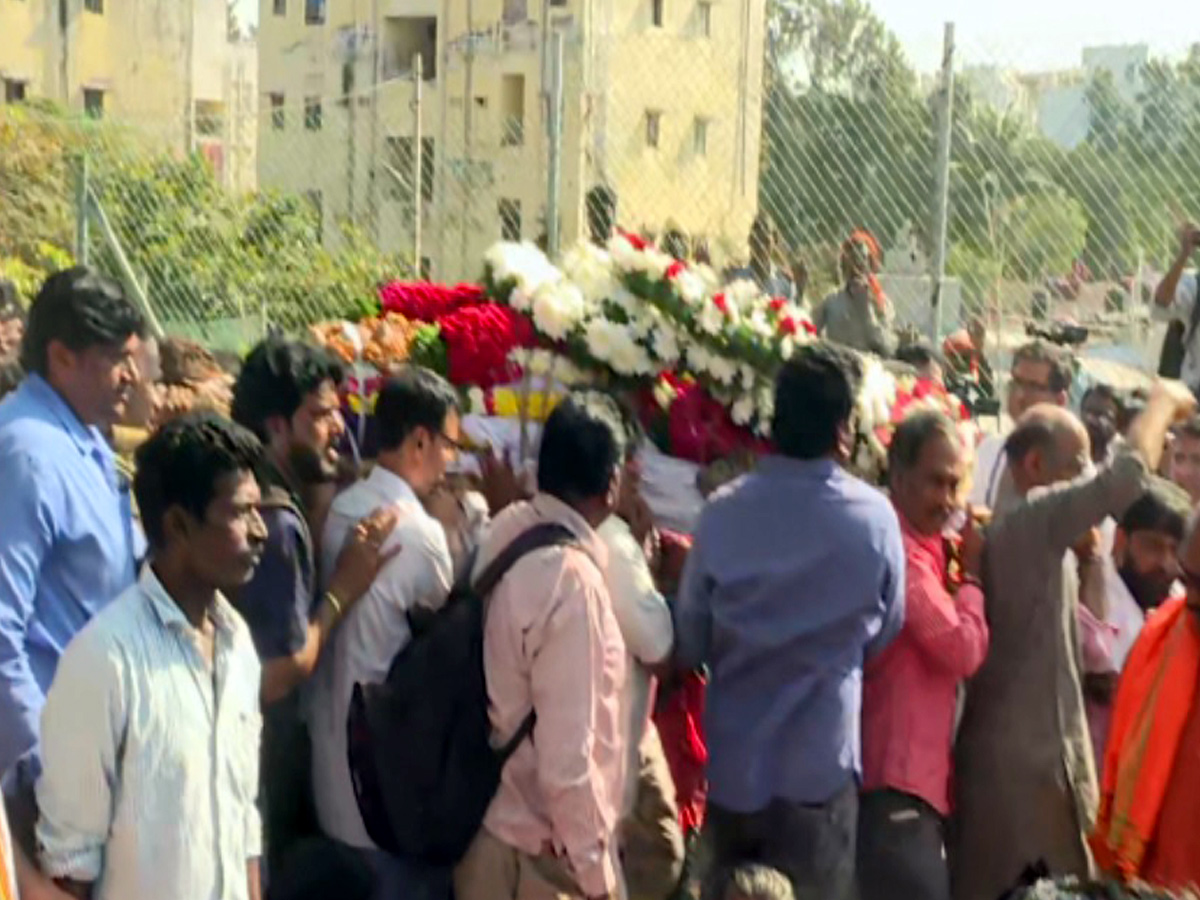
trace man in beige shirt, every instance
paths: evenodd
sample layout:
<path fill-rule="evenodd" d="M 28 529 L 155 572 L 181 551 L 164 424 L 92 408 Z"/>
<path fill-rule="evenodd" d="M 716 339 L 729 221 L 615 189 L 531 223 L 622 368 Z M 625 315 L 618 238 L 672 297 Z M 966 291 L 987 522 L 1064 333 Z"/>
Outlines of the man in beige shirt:
<path fill-rule="evenodd" d="M 1092 864 L 1084 840 L 1097 810 L 1097 780 L 1081 692 L 1077 613 L 1079 588 L 1074 559 L 1066 552 L 1086 531 L 1110 516 L 1118 518 L 1146 491 L 1148 473 L 1158 466 L 1169 425 L 1193 411 L 1196 402 L 1179 382 L 1159 382 L 1141 416 L 1131 426 L 1127 447 L 1092 476 L 1080 477 L 1090 457 L 1088 434 L 1071 412 L 1049 405 L 1034 406 L 1022 418 L 1005 446 L 1016 495 L 1002 502 L 988 531 L 983 576 L 991 643 L 988 659 L 968 687 L 966 707 L 956 749 L 957 821 L 952 859 L 955 900 L 993 900 L 1015 885 L 1025 867 L 1043 860 L 1054 874 L 1088 875 Z"/>
<path fill-rule="evenodd" d="M 532 552 L 515 564 L 489 598 L 485 624 L 484 657 L 492 725 L 497 746 L 510 740 L 532 708 L 537 720 L 530 739 L 520 745 L 503 770 L 501 784 L 485 816 L 482 829 L 454 874 L 457 900 L 541 900 L 552 897 L 615 898 L 622 893 L 615 834 L 621 812 L 626 775 L 626 650 L 605 581 L 606 549 L 595 531 L 616 508 L 625 443 L 619 411 L 609 397 L 580 393 L 564 400 L 545 423 L 538 459 L 538 492 L 532 500 L 511 505 L 489 526 L 476 565 L 476 575 L 521 534 L 545 522 L 566 526 L 576 543 Z"/>

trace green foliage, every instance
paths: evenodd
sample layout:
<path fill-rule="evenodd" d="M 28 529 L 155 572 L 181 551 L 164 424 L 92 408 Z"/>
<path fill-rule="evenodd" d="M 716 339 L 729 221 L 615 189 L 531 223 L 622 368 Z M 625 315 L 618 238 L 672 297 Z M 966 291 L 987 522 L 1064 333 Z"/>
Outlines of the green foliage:
<path fill-rule="evenodd" d="M 0 112 L 0 196 L 15 198 L 5 210 L 5 228 L 0 230 L 0 258 L 12 258 L 41 273 L 47 261 L 59 264 L 44 248 L 72 246 L 74 226 L 73 162 L 86 154 L 91 185 L 159 316 L 165 320 L 202 323 L 228 319 L 255 319 L 293 331 L 324 317 L 355 317 L 375 309 L 377 285 L 411 273 L 407 261 L 379 252 L 367 235 L 351 225 L 341 225 L 332 240 L 322 241 L 316 210 L 302 197 L 269 191 L 240 195 L 223 189 L 208 162 L 198 154 L 182 157 L 113 125 L 72 120 L 52 112 L 9 107 Z M 121 274 L 114 257 L 93 226 L 90 239 L 91 261 L 114 276 Z"/>
<path fill-rule="evenodd" d="M 439 325 L 435 323 L 423 325 L 417 329 L 412 338 L 409 348 L 409 364 L 424 367 L 444 376 L 448 375 L 448 360 L 446 344 L 442 339 Z"/>
<path fill-rule="evenodd" d="M 1082 253 L 1087 233 L 1087 218 L 1080 204 L 1057 191 L 1020 196 L 1005 206 L 1000 215 L 1000 238 L 1008 271 L 1017 278 L 1028 281 L 1037 281 L 1047 276 L 1070 271 L 1072 264 Z"/>

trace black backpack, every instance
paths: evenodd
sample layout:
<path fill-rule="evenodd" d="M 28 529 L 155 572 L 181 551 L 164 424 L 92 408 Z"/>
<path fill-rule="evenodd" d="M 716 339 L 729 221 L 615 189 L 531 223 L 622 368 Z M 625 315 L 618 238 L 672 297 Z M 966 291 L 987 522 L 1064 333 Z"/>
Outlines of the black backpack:
<path fill-rule="evenodd" d="M 499 785 L 502 766 L 532 731 L 537 717 L 532 710 L 507 744 L 497 750 L 491 746 L 488 696 L 483 661 L 484 614 L 489 594 L 517 561 L 537 549 L 578 544 L 573 534 L 564 525 L 540 524 L 518 536 L 487 568 L 474 585 L 453 591 L 446 605 L 423 626 L 415 625 L 412 640 L 396 657 L 383 684 L 355 684 L 347 722 L 349 764 L 358 806 L 369 836 L 381 849 L 439 865 L 450 865 L 462 858 L 475 836 Z"/>

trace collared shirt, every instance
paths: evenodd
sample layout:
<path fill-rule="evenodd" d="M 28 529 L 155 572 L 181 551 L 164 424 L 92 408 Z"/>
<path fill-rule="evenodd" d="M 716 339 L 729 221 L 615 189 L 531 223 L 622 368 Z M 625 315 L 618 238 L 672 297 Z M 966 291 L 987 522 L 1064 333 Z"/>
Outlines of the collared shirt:
<path fill-rule="evenodd" d="M 66 649 L 46 702 L 42 720 L 43 774 L 37 785 L 39 816 L 37 831 L 43 869 L 52 877 L 96 883 L 95 900 L 245 900 L 248 896 L 247 862 L 261 854 L 261 825 L 256 805 L 260 727 L 259 698 L 260 667 L 247 627 L 231 606 L 220 596 L 210 613 L 215 635 L 212 665 L 201 652 L 198 633 L 147 565 L 138 583 L 96 616 Z"/>
<path fill-rule="evenodd" d="M 1108 517 L 1119 518 L 1146 490 L 1147 469 L 1140 456 L 1124 450 L 1112 464 L 1068 484 L 1058 484 L 1002 504 L 989 528 L 984 554 L 984 581 L 990 640 L 988 658 L 968 686 L 966 707 L 955 750 L 959 854 L 970 897 L 1001 894 L 1031 859 L 1045 858 L 1062 867 L 1087 864 L 1083 835 L 1095 818 L 1098 798 L 1097 777 L 1081 690 L 1077 562 L 1069 549 L 1082 534 Z M 1044 815 L 1030 816 L 1031 809 L 1048 809 Z"/>
<path fill-rule="evenodd" d="M 601 541 L 578 512 L 549 495 L 539 494 L 531 501 L 510 506 L 490 524 L 475 570 L 479 573 L 521 534 L 540 523 L 555 522 L 573 531 L 583 549 L 546 548 L 529 554 L 515 564 L 490 597 L 485 626 L 484 660 L 493 730 L 498 745 L 510 739 L 532 708 L 538 716 L 531 738 L 521 743 L 502 772 L 501 785 L 486 814 L 483 825 L 495 838 L 536 857 L 549 845 L 564 855 L 585 896 L 615 895 L 619 884 L 614 833 L 620 816 L 626 771 L 624 688 L 627 676 L 626 648 L 611 604 L 604 573 L 608 555 Z"/>
<path fill-rule="evenodd" d="M 1145 622 L 1145 614 L 1127 587 L 1111 557 L 1106 557 L 1104 561 L 1104 571 L 1107 599 L 1105 622 L 1114 631 L 1111 643 L 1113 665 L 1118 673 L 1122 671 L 1129 654 Z"/>
<path fill-rule="evenodd" d="M 140 536 L 133 525 L 128 487 L 118 476 L 112 452 L 99 430 L 84 425 L 57 392 L 41 377 L 33 373 L 0 406 L 0 470 L 5 478 L 0 500 L 0 775 L 37 744 L 39 714 L 61 655 L 68 643 L 100 609 L 136 581 L 135 558 L 141 551 Z"/>
<path fill-rule="evenodd" d="M 904 615 L 905 553 L 896 514 L 885 496 L 827 459 L 807 461 L 767 456 L 752 473 L 715 495 L 702 514 L 676 606 L 678 652 L 685 664 L 711 666 L 705 720 L 709 751 L 710 798 L 719 805 L 737 812 L 758 812 L 776 799 L 808 804 L 826 803 L 861 774 L 860 723 L 864 661 L 891 641 L 901 628 Z"/>
<path fill-rule="evenodd" d="M 988 634 L 981 589 L 966 583 L 953 595 L 945 587 L 946 561 L 942 536 L 920 534 L 900 515 L 907 560 L 904 626 L 896 640 L 866 667 L 863 706 L 863 790 L 889 788 L 917 796 L 943 815 L 949 814 L 952 741 L 959 683 L 976 672 L 987 652 Z"/>
<path fill-rule="evenodd" d="M 364 849 L 374 848 L 359 812 L 348 764 L 347 718 L 354 685 L 383 683 L 393 660 L 411 638 L 407 613 L 418 606 L 433 610 L 444 604 L 452 584 L 453 565 L 443 528 L 425 510 L 407 482 L 378 464 L 367 478 L 360 481 L 336 498 L 326 521 L 322 549 L 325 571 L 330 572 L 352 527 L 383 505 L 399 508 L 399 520 L 383 549 L 402 548 L 384 567 L 366 594 L 353 606 L 337 628 L 322 655 L 312 686 L 308 715 L 313 748 L 313 787 L 319 823 L 324 833 L 347 844 Z"/>
<path fill-rule="evenodd" d="M 662 663 L 670 653 L 675 638 L 670 608 L 656 586 L 644 552 L 626 522 L 617 515 L 611 515 L 597 530 L 597 534 L 604 543 L 608 558 L 606 574 L 612 606 L 628 652 L 628 675 L 625 703 L 629 716 L 626 737 L 628 754 L 626 795 L 623 812 L 631 812 L 636 796 L 640 753 L 639 746 L 649 720 L 652 677 L 647 667 Z"/>
<path fill-rule="evenodd" d="M 1011 491 L 1011 478 L 1008 473 L 1007 458 L 1004 448 L 1008 434 L 994 434 L 986 437 L 976 448 L 973 476 L 968 500 L 972 506 L 983 506 L 993 510 L 997 505 L 1003 483 Z"/>

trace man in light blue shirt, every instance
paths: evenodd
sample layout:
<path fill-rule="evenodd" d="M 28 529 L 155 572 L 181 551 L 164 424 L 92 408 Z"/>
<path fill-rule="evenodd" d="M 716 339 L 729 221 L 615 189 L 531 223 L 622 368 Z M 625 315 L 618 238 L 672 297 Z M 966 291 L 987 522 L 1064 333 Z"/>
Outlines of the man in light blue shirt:
<path fill-rule="evenodd" d="M 777 383 L 773 436 L 779 455 L 764 458 L 753 473 L 715 495 L 702 515 L 678 599 L 676 631 L 681 661 L 692 668 L 706 663 L 711 669 L 705 720 L 709 749 L 709 814 L 717 869 L 749 859 L 776 867 L 790 878 L 798 899 L 844 900 L 853 882 L 860 755 L 860 719 L 864 660 L 884 647 L 903 625 L 905 555 L 897 517 L 887 497 L 842 469 L 853 447 L 852 414 L 860 376 L 856 357 L 820 342 L 803 348 L 784 366 Z"/>
<path fill-rule="evenodd" d="M 64 647 L 94 614 L 134 582 L 140 535 L 136 539 L 128 487 L 119 477 L 112 452 L 103 435 L 120 417 L 138 375 L 134 357 L 145 323 L 116 282 L 79 266 L 50 276 L 32 305 L 20 359 L 28 377 L 0 406 L 0 524 L 0 776 L 33 751 L 36 760 L 38 717 Z"/>

